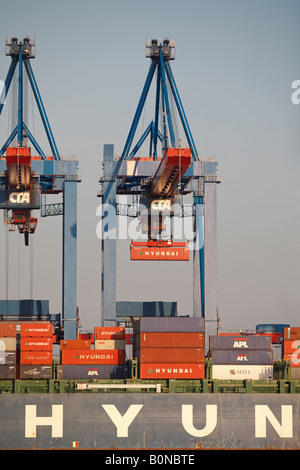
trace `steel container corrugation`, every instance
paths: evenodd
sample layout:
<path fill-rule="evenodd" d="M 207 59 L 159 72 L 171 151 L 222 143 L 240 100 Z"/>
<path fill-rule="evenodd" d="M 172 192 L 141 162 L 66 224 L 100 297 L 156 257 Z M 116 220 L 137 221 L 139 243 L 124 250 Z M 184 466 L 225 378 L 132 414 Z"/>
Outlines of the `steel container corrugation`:
<path fill-rule="evenodd" d="M 128 369 L 127 365 L 123 364 L 117 365 L 109 364 L 81 365 L 62 365 L 60 374 L 62 379 L 122 379 L 128 377 Z"/>
<path fill-rule="evenodd" d="M 256 380 L 265 380 L 273 378 L 273 365 L 242 365 L 224 364 L 220 365 L 212 364 L 212 379 L 227 380 L 241 380 L 245 379 Z"/>
<path fill-rule="evenodd" d="M 7 351 L 15 351 L 17 346 L 16 339 L 16 337 L 0 337 L 0 350 L 2 351 L 6 350 Z"/>
<path fill-rule="evenodd" d="M 273 364 L 273 351 L 263 350 L 246 350 L 248 351 L 240 350 L 233 350 L 219 349 L 217 350 L 211 350 L 211 356 L 213 364 L 238 364 L 267 365 Z"/>
<path fill-rule="evenodd" d="M 205 370 L 204 363 L 199 364 L 197 363 L 141 363 L 140 366 L 140 379 L 145 379 L 201 379 L 205 377 Z"/>
<path fill-rule="evenodd" d="M 125 339 L 125 327 L 95 327 L 94 330 L 94 334 L 95 340 L 99 339 L 104 340 L 102 339 L 111 340 L 121 340 Z"/>
<path fill-rule="evenodd" d="M 75 340 L 61 340 L 60 343 L 60 350 L 67 349 L 91 349 L 92 340 L 90 339 L 79 339 Z"/>
<path fill-rule="evenodd" d="M 136 349 L 135 354 L 140 363 L 200 363 L 204 362 L 204 348 L 141 348 L 137 350 Z"/>
<path fill-rule="evenodd" d="M 16 369 L 15 365 L 0 365 L 0 379 L 14 379 L 16 376 Z"/>
<path fill-rule="evenodd" d="M 300 339 L 300 327 L 286 327 L 288 328 L 284 328 L 284 340 L 296 340 Z"/>
<path fill-rule="evenodd" d="M 125 350 L 125 340 L 95 340 L 95 350 Z"/>
<path fill-rule="evenodd" d="M 134 330 L 134 334 L 137 334 L 139 332 L 204 332 L 204 321 L 203 317 L 142 317 L 138 320 L 134 321 L 133 326 Z"/>
<path fill-rule="evenodd" d="M 21 323 L 21 327 L 20 331 L 21 337 L 49 337 L 53 335 L 53 327 L 51 323 L 43 322 L 24 322 L 26 323 Z"/>
<path fill-rule="evenodd" d="M 17 334 L 16 327 L 16 323 L 10 322 L 6 322 L 0 321 L 0 337 L 16 337 L 16 332 Z"/>
<path fill-rule="evenodd" d="M 23 365 L 51 365 L 52 363 L 53 356 L 52 351 L 20 351 L 20 364 Z"/>
<path fill-rule="evenodd" d="M 193 333 L 179 332 L 159 332 L 155 333 L 151 332 L 141 332 L 134 337 L 134 345 L 136 350 L 140 347 L 181 347 L 179 348 L 186 347 L 184 348 L 191 347 L 202 348 L 205 346 L 205 342 L 204 333 L 192 332 Z"/>
<path fill-rule="evenodd" d="M 124 362 L 125 355 L 124 351 L 118 350 L 94 350 L 90 351 L 86 350 L 62 350 L 61 353 L 61 364 L 67 364 L 71 365 L 80 364 L 116 364 L 116 365 L 125 363 Z"/>
<path fill-rule="evenodd" d="M 20 350 L 23 351 L 33 351 L 31 350 L 40 351 L 52 351 L 53 347 L 53 342 L 52 337 L 43 337 L 39 338 L 35 337 L 25 337 L 20 339 Z"/>
<path fill-rule="evenodd" d="M 210 336 L 210 349 L 246 349 L 248 350 L 253 349 L 257 349 L 261 350 L 265 349 L 270 350 L 272 346 L 271 345 L 271 337 L 269 336 L 250 335 L 246 336 L 220 336 L 216 335 L 214 336 Z"/>
<path fill-rule="evenodd" d="M 37 380 L 44 379 L 52 379 L 52 366 L 50 365 L 20 365 L 20 379 L 33 379 Z"/>

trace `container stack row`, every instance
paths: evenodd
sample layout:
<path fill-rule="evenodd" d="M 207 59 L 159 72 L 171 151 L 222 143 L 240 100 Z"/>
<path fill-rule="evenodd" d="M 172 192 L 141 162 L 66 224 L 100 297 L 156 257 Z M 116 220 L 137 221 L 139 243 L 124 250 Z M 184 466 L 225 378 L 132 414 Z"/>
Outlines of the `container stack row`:
<path fill-rule="evenodd" d="M 53 327 L 51 323 L 28 322 L 29 323 L 21 323 L 20 328 L 20 379 L 52 379 L 53 346 Z"/>
<path fill-rule="evenodd" d="M 291 380 L 300 380 L 300 327 L 284 327 L 283 342 L 283 360 L 289 360 L 291 365 Z"/>
<path fill-rule="evenodd" d="M 250 335 L 240 336 L 226 336 L 217 335 L 210 336 L 209 355 L 212 361 L 212 378 L 223 380 L 243 379 L 264 380 L 273 378 L 273 355 L 271 338 L 268 336 Z"/>
<path fill-rule="evenodd" d="M 0 379 L 12 379 L 16 378 L 16 372 L 17 350 L 16 330 L 16 326 L 14 323 L 6 322 L 0 322 Z"/>
<path fill-rule="evenodd" d="M 142 317 L 138 320 L 134 321 L 133 328 L 133 355 L 137 358 L 139 366 L 139 377 L 142 379 L 199 379 L 204 378 L 205 374 L 204 364 L 205 356 L 204 323 L 203 318 L 181 317 Z"/>
<path fill-rule="evenodd" d="M 92 344 L 91 340 L 61 340 L 60 348 L 61 377 L 67 379 L 85 379 L 89 378 L 110 379 L 127 378 L 128 369 L 125 360 L 125 327 L 94 327 L 94 349 L 92 349 Z"/>

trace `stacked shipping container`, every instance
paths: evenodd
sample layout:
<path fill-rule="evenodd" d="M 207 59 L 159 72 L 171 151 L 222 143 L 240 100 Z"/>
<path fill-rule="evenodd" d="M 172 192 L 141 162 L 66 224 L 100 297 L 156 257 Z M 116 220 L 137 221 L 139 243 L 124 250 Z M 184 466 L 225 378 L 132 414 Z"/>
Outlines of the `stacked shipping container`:
<path fill-rule="evenodd" d="M 168 378 L 195 379 L 200 379 L 205 377 L 204 362 L 205 357 L 204 348 L 205 344 L 204 337 L 204 322 L 202 318 L 180 317 L 143 317 L 135 321 L 133 327 L 133 352 L 139 363 L 139 375 L 141 379 L 164 379 Z"/>
<path fill-rule="evenodd" d="M 47 379 L 52 378 L 53 344 L 53 327 L 51 323 L 29 322 L 27 323 L 21 323 L 20 328 L 20 379 Z"/>
<path fill-rule="evenodd" d="M 17 361 L 16 353 L 17 349 L 16 332 L 16 325 L 10 322 L 0 322 L 0 379 L 14 379 L 16 376 L 16 359 Z"/>
<path fill-rule="evenodd" d="M 125 364 L 125 328 L 117 327 L 95 327 L 94 332 L 94 349 L 91 349 L 91 340 L 66 340 L 61 342 L 61 365 L 62 377 L 71 379 L 80 378 L 101 378 L 105 379 L 118 378 L 125 378 L 127 375 L 127 367 Z"/>
<path fill-rule="evenodd" d="M 300 379 L 300 327 L 288 327 L 284 328 L 283 341 L 283 360 L 289 360 L 291 365 L 291 379 L 298 380 Z"/>
<path fill-rule="evenodd" d="M 246 336 L 210 336 L 210 345 L 209 356 L 212 360 L 212 378 L 221 380 L 232 379 L 246 379 L 261 380 L 268 379 L 273 377 L 273 355 L 271 339 L 269 336 L 250 335 Z"/>

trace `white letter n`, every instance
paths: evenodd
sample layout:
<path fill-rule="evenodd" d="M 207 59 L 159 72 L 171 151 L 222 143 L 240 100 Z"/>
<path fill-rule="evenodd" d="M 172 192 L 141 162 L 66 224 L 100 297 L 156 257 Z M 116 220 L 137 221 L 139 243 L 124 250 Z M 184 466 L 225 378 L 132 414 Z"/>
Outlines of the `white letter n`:
<path fill-rule="evenodd" d="M 281 405 L 282 419 L 282 425 L 279 423 L 267 405 L 255 405 L 255 437 L 266 437 L 266 419 L 268 418 L 273 427 L 281 438 L 289 438 L 293 437 L 293 430 L 292 409 L 291 405 Z"/>
<path fill-rule="evenodd" d="M 37 417 L 36 414 L 37 405 L 25 405 L 25 438 L 36 438 L 36 426 L 52 426 L 52 437 L 63 437 L 63 405 L 52 405 L 52 416 L 48 417 Z"/>

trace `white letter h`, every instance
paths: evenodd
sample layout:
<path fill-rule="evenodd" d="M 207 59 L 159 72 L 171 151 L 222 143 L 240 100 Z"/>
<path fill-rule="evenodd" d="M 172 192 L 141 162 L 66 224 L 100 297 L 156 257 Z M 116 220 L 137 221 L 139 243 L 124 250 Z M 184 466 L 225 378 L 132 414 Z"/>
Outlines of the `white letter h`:
<path fill-rule="evenodd" d="M 32 438 L 36 437 L 36 426 L 52 426 L 52 437 L 63 437 L 63 405 L 52 405 L 52 416 L 48 417 L 37 417 L 36 414 L 37 405 L 26 405 L 25 410 L 25 438 Z"/>

